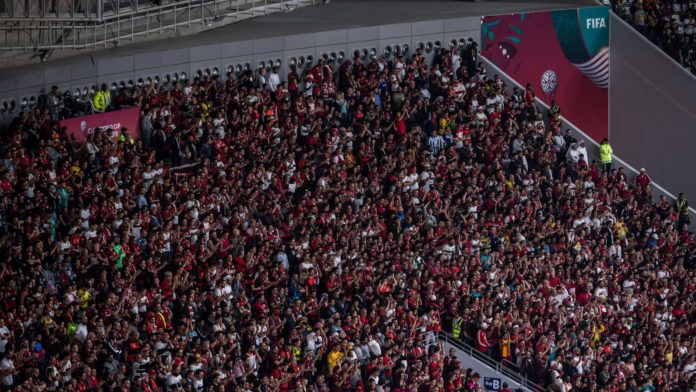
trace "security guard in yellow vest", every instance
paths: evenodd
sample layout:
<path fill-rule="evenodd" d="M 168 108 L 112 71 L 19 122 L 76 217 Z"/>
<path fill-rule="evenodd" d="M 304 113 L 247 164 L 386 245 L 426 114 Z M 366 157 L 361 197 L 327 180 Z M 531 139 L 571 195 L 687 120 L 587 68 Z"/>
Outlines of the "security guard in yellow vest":
<path fill-rule="evenodd" d="M 453 320 L 452 329 L 452 334 L 455 339 L 459 339 L 461 336 L 461 332 L 464 319 L 458 316 Z"/>
<path fill-rule="evenodd" d="M 613 150 L 610 144 L 608 138 L 604 138 L 600 145 L 600 158 L 602 166 L 603 171 L 608 174 L 610 173 L 613 159 Z"/>
<path fill-rule="evenodd" d="M 106 84 L 102 84 L 101 89 L 95 92 L 95 94 L 92 100 L 93 105 L 95 110 L 101 112 L 105 112 L 109 106 L 111 102 L 111 95 L 108 89 Z"/>
<path fill-rule="evenodd" d="M 679 193 L 678 197 L 675 202 L 675 211 L 677 212 L 679 220 L 679 226 L 683 226 L 685 223 L 688 224 L 690 223 L 689 210 L 689 203 L 683 193 Z"/>
<path fill-rule="evenodd" d="M 121 128 L 121 133 L 119 134 L 118 141 L 127 144 L 134 145 L 135 141 L 130 135 L 129 136 L 128 130 L 125 126 Z"/>
<path fill-rule="evenodd" d="M 302 358 L 302 351 L 297 345 L 293 345 L 291 352 L 292 355 L 298 363 L 301 362 Z"/>

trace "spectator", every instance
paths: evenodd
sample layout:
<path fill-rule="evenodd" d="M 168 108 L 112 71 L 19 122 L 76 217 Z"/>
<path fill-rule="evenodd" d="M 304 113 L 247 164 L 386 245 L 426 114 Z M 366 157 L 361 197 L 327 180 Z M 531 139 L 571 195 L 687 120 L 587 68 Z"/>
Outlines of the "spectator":
<path fill-rule="evenodd" d="M 141 137 L 144 149 L 149 150 L 152 142 L 152 137 L 154 128 L 152 123 L 153 113 L 148 109 L 144 109 L 142 114 L 140 127 Z"/>
<path fill-rule="evenodd" d="M 270 91 L 275 93 L 278 87 L 281 83 L 280 77 L 278 73 L 278 67 L 273 67 L 272 71 L 268 79 L 268 83 L 270 90 Z"/>
<path fill-rule="evenodd" d="M 495 360 L 507 359 L 533 381 L 569 390 L 660 388 L 666 391 L 687 390 L 694 382 L 693 296 L 694 236 L 688 229 L 684 195 L 674 205 L 642 195 L 623 171 L 567 160 L 569 146 L 582 144 L 540 116 L 533 99 L 513 98 L 500 78 L 490 78 L 472 62 L 476 53 L 467 48 L 464 65 L 455 71 L 446 56 L 437 64 L 427 64 L 421 51 L 405 59 L 344 62 L 333 70 L 328 64 L 297 70 L 295 93 L 272 94 L 270 85 L 259 86 L 260 71 L 170 83 L 150 89 L 123 88 L 121 104 L 138 106 L 150 119 L 153 134 L 149 145 L 126 134 L 97 128 L 81 145 L 43 111 L 25 112 L 9 127 L 0 149 L 0 213 L 5 223 L 0 231 L 0 343 L 5 344 L 0 365 L 5 386 L 28 390 L 192 390 L 358 391 L 363 390 L 483 390 L 479 376 L 444 354 L 436 338 L 441 326 L 459 326 L 459 337 Z M 452 95 L 454 72 L 459 72 L 466 87 Z"/>
<path fill-rule="evenodd" d="M 584 140 L 580 140 L 578 144 L 578 148 L 580 155 L 580 157 L 583 162 L 582 166 L 585 168 L 589 168 L 589 163 L 591 162 L 589 158 L 589 154 L 588 154 L 586 145 Z"/>
<path fill-rule="evenodd" d="M 635 7 L 633 14 L 633 23 L 637 30 L 643 34 L 647 33 L 646 32 L 646 22 L 645 24 L 646 15 L 642 3 L 638 3 Z"/>
<path fill-rule="evenodd" d="M 682 1 L 660 0 L 643 1 L 639 0 L 612 0 L 613 8 L 615 13 L 633 25 L 640 33 L 644 35 L 663 50 L 671 57 L 692 73 L 696 72 L 696 63 L 694 31 L 694 26 L 696 19 L 696 12 L 692 3 Z"/>
<path fill-rule="evenodd" d="M 50 92 L 46 96 L 45 101 L 45 105 L 49 111 L 51 120 L 55 121 L 59 120 L 61 114 L 64 109 L 64 99 L 62 94 L 57 86 L 52 86 Z"/>
<path fill-rule="evenodd" d="M 639 173 L 636 177 L 635 181 L 636 185 L 636 187 L 642 191 L 647 192 L 649 192 L 649 187 L 651 183 L 651 179 L 650 178 L 647 174 L 645 168 L 641 168 Z"/>

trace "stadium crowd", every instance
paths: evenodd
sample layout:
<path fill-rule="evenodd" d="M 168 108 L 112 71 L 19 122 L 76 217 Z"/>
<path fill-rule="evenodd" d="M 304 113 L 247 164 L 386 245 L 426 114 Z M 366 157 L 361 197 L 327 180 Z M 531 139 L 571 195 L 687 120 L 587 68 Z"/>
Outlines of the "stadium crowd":
<path fill-rule="evenodd" d="M 692 73 L 696 75 L 696 37 L 694 33 L 696 29 L 696 7 L 694 1 L 680 0 L 611 0 L 614 11 L 654 43 L 663 49 L 668 55 L 681 64 Z"/>
<path fill-rule="evenodd" d="M 24 113 L 4 132 L 1 169 L 0 374 L 4 390 L 30 391 L 472 391 L 482 390 L 481 379 L 439 344 L 429 344 L 428 333 L 448 332 L 556 391 L 693 391 L 696 379 L 693 235 L 688 229 L 688 203 L 682 195 L 676 203 L 652 197 L 650 179 L 645 172 L 630 181 L 624 171 L 589 159 L 584 143 L 561 129 L 556 108 L 549 116 L 535 106 L 533 88 L 509 90 L 498 76 L 489 77 L 471 50 L 444 51 L 430 67 L 420 50 L 413 55 L 329 64 L 322 61 L 307 70 L 292 70 L 282 82 L 277 70 L 196 79 L 165 85 L 121 89 L 106 101 L 111 108 L 142 107 L 141 138 L 97 130 L 82 144 L 51 120 L 63 109 L 57 89 L 49 106 Z"/>

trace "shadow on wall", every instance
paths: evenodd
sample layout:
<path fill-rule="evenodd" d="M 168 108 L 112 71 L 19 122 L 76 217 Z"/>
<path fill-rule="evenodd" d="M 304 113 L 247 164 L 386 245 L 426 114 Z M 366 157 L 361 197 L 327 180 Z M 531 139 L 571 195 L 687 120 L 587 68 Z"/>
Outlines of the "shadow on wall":
<path fill-rule="evenodd" d="M 599 144 L 580 129 L 562 117 L 562 126 L 564 130 L 570 129 L 574 137 L 580 140 L 585 140 L 590 160 L 594 160 L 599 161 Z M 485 58 L 480 55 L 479 59 L 484 65 L 489 75 L 499 74 L 509 88 L 516 86 L 525 89 L 522 85 L 513 80 L 501 70 Z M 633 183 L 639 172 L 636 168 L 627 163 L 618 156 L 614 155 L 613 167 L 619 168 L 623 167 L 627 175 L 630 182 Z M 676 195 L 658 184 L 653 179 L 652 184 L 654 197 L 658 198 L 663 195 L 667 197 L 672 201 L 676 200 Z M 689 207 L 691 224 L 689 228 L 696 231 L 696 211 L 693 207 Z M 537 97 L 536 102 L 538 106 L 548 110 L 548 105 Z M 617 151 L 614 145 L 614 153 L 621 153 L 621 151 Z M 671 190 L 679 193 L 681 190 Z"/>
<path fill-rule="evenodd" d="M 646 166 L 652 178 L 673 192 L 684 192 L 687 198 L 696 198 L 696 185 L 694 174 L 696 143 L 694 124 L 696 120 L 696 77 L 620 18 L 612 13 L 611 28 L 611 60 L 610 73 L 611 87 L 609 93 L 610 115 L 610 136 L 614 147 L 628 163 L 638 167 Z"/>

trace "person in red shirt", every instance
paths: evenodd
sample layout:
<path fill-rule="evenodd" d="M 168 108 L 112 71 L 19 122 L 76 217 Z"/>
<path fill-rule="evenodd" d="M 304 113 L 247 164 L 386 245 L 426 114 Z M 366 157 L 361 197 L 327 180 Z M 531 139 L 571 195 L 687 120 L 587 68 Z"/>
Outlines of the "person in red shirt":
<path fill-rule="evenodd" d="M 502 389 L 501 388 L 500 392 L 513 392 L 513 391 L 509 386 L 507 382 L 503 382 Z"/>
<path fill-rule="evenodd" d="M 489 325 L 485 322 L 483 322 L 477 333 L 477 349 L 482 353 L 486 354 L 490 356 L 491 352 L 491 348 L 492 346 L 488 339 L 487 330 Z"/>
<path fill-rule="evenodd" d="M 646 172 L 645 168 L 641 168 L 639 173 L 636 177 L 635 182 L 637 187 L 644 191 L 648 191 L 648 187 L 649 187 L 651 183 L 651 179 L 650 178 Z"/>

